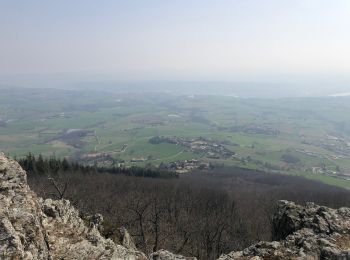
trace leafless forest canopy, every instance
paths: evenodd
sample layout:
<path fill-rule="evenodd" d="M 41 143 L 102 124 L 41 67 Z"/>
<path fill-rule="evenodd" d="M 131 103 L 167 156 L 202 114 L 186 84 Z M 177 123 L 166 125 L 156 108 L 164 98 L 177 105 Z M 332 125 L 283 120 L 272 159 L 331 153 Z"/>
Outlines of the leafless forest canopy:
<path fill-rule="evenodd" d="M 214 259 L 221 254 L 245 247 L 259 240 L 271 240 L 271 220 L 276 200 L 284 199 L 290 200 L 300 203 L 310 201 L 331 207 L 350 206 L 350 192 L 342 189 L 297 177 L 264 173 L 232 168 L 217 168 L 211 171 L 194 173 L 171 179 L 150 178 L 101 173 L 68 170 L 64 172 L 59 171 L 50 178 L 45 174 L 29 174 L 29 181 L 31 188 L 44 198 L 58 198 L 62 197 L 70 200 L 81 212 L 82 216 L 86 216 L 90 214 L 101 213 L 105 217 L 104 228 L 104 236 L 115 239 L 117 227 L 126 227 L 134 238 L 138 248 L 148 253 L 163 248 L 185 255 L 198 257 L 200 259 Z"/>

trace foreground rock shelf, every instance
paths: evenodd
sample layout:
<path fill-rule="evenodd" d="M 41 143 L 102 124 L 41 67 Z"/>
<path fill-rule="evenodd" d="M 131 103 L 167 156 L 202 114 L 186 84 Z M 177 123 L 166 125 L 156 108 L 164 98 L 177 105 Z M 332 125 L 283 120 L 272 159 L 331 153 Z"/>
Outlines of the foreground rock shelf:
<path fill-rule="evenodd" d="M 318 259 L 350 259 L 350 208 L 341 208 L 337 210 L 309 203 L 304 207 L 288 201 L 279 201 L 278 206 L 273 221 L 273 235 L 275 239 L 280 241 L 266 242 L 260 242 L 241 251 L 231 253 L 220 257 L 219 260 L 244 259 Z"/>
<path fill-rule="evenodd" d="M 120 245 L 109 239 L 105 239 L 99 232 L 99 226 L 103 216 L 98 215 L 87 225 L 79 216 L 79 212 L 66 200 L 55 200 L 39 198 L 28 186 L 26 173 L 16 162 L 0 153 L 0 259 L 118 259 L 141 260 L 151 259 L 158 260 L 188 260 L 196 258 L 175 255 L 165 250 L 160 250 L 147 257 L 144 253 L 138 251 L 125 230 L 125 238 Z M 241 251 L 235 252 L 220 256 L 219 260 L 242 259 L 350 259 L 350 208 L 332 209 L 309 203 L 304 207 L 287 201 L 279 201 L 273 221 L 273 228 L 274 242 L 260 242 Z"/>

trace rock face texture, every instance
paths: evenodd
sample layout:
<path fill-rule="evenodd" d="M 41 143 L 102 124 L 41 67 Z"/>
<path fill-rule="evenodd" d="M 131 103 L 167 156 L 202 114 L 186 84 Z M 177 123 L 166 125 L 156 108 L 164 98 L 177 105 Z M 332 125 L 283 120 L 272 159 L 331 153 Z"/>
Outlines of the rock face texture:
<path fill-rule="evenodd" d="M 279 201 L 273 221 L 273 235 L 275 239 L 280 241 L 268 242 L 260 242 L 241 251 L 231 253 L 220 257 L 219 260 L 244 259 L 306 259 L 310 260 L 317 259 L 350 259 L 350 208 L 333 209 L 316 205 L 313 203 L 309 203 L 304 207 L 288 201 Z"/>
<path fill-rule="evenodd" d="M 151 259 L 149 260 L 196 260 L 196 258 L 194 257 L 185 257 L 181 255 L 177 255 L 165 250 L 159 250 L 159 251 L 152 253 L 149 258 Z"/>
<path fill-rule="evenodd" d="M 75 208 L 71 206 L 69 201 L 65 200 L 61 200 L 57 201 L 49 199 L 45 200 L 37 197 L 35 193 L 30 190 L 27 184 L 26 174 L 16 162 L 0 154 L 0 259 L 117 259 L 125 259 L 136 260 L 147 259 L 145 255 L 137 250 L 133 247 L 129 248 L 116 244 L 111 240 L 103 238 L 98 231 L 98 226 L 101 221 L 100 216 L 94 217 L 90 225 L 86 225 Z"/>
<path fill-rule="evenodd" d="M 45 239 L 46 233 L 43 228 L 42 221 L 43 215 L 41 211 L 41 206 L 35 194 L 28 189 L 26 178 L 26 174 L 17 163 L 0 155 L 0 256 L 4 258 L 23 259 L 47 259 L 49 255 L 49 249 Z"/>

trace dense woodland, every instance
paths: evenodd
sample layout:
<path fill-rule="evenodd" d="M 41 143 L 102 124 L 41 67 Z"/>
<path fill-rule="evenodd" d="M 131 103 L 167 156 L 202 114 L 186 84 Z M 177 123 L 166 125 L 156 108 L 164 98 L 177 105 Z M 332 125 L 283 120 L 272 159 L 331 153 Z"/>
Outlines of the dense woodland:
<path fill-rule="evenodd" d="M 115 238 L 117 228 L 126 227 L 134 238 L 139 249 L 147 253 L 163 248 L 173 252 L 202 259 L 215 259 L 221 254 L 245 247 L 259 240 L 271 240 L 271 219 L 276 201 L 282 199 L 290 200 L 300 203 L 311 201 L 331 207 L 350 206 L 350 192 L 345 190 L 297 177 L 250 171 L 233 168 L 218 168 L 205 172 L 196 172 L 178 177 L 166 172 L 159 172 L 155 169 L 132 168 L 128 169 L 106 169 L 84 166 L 53 158 L 45 159 L 30 155 L 18 161 L 28 172 L 28 178 L 31 188 L 44 198 L 68 198 L 82 212 L 82 216 L 101 212 L 105 218 L 104 233 L 105 237 Z M 159 178 L 163 174 L 170 174 L 165 178 Z"/>

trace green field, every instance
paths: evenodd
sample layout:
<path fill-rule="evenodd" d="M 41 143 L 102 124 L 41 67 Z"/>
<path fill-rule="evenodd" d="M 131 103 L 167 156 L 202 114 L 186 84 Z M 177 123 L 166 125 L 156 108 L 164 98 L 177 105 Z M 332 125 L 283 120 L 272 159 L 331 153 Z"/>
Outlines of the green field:
<path fill-rule="evenodd" d="M 192 159 L 197 159 L 207 162 L 292 174 L 301 174 L 307 177 L 335 185 L 350 188 L 350 157 L 350 112 L 350 98 L 300 98 L 278 99 L 244 99 L 221 96 L 192 96 L 149 93 L 127 94 L 98 91 L 88 91 L 44 89 L 12 89 L 1 89 L 0 102 L 0 149 L 13 156 L 23 156 L 30 152 L 46 156 L 69 157 L 90 163 L 99 157 L 100 163 L 112 160 L 129 165 L 159 164 Z M 155 136 L 170 137 L 174 136 L 194 140 L 201 137 L 212 142 L 222 142 L 225 148 L 235 153 L 234 158 L 219 158 L 213 159 L 180 145 L 168 143 L 152 144 L 148 140 Z M 283 159 L 288 157 L 291 161 Z"/>

